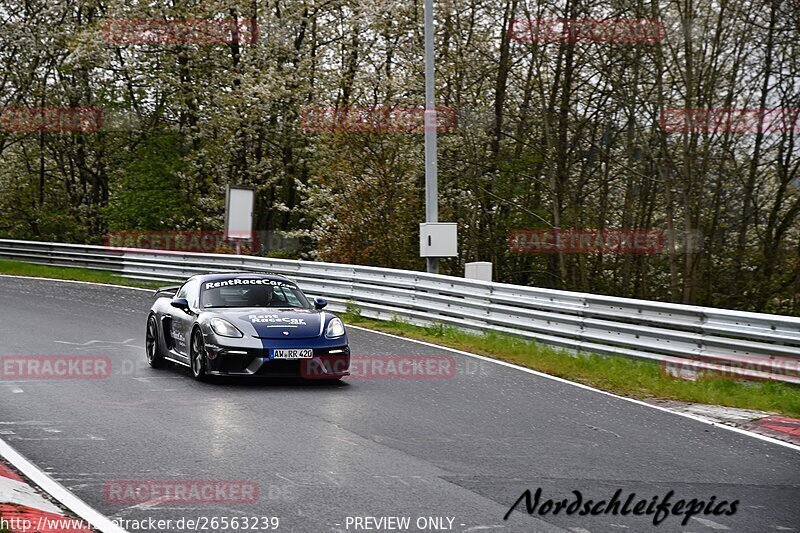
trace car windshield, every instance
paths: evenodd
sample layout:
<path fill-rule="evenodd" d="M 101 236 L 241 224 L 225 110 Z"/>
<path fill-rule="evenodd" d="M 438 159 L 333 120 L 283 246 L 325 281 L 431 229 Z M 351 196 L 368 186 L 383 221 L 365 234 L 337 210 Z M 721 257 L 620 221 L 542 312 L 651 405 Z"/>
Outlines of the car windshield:
<path fill-rule="evenodd" d="M 261 279 L 246 279 L 236 278 L 232 279 L 210 281 L 202 283 L 201 298 L 201 305 L 202 309 L 223 308 L 251 307 L 302 308 L 310 309 L 312 306 L 301 290 L 291 283 L 279 280 Z"/>

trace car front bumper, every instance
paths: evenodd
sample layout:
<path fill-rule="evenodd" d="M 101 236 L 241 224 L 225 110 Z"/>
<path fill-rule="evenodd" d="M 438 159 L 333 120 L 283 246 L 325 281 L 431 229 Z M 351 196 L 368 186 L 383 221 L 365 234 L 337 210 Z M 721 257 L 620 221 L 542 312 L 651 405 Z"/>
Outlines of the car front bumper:
<path fill-rule="evenodd" d="M 272 377 L 299 377 L 309 379 L 336 379 L 349 375 L 350 359 L 350 350 L 346 339 L 307 339 L 270 341 L 270 346 L 261 348 L 224 345 L 212 342 L 206 344 L 207 358 L 207 372 L 212 375 Z M 285 348 L 304 349 L 313 349 L 313 357 L 304 359 L 275 359 L 270 357 L 272 350 Z"/>

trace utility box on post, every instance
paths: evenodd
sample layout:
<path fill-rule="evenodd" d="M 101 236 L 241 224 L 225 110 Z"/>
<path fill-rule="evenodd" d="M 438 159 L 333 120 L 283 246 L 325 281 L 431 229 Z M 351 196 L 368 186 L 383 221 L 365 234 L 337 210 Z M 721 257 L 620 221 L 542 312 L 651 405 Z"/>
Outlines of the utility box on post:
<path fill-rule="evenodd" d="M 457 248 L 457 223 L 420 223 L 420 257 L 454 257 L 458 255 Z"/>

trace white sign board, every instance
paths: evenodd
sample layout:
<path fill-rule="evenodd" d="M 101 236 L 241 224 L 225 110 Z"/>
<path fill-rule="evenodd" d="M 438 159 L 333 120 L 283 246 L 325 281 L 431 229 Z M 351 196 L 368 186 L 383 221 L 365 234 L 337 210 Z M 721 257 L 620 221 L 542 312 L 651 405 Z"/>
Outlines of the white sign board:
<path fill-rule="evenodd" d="M 226 196 L 225 234 L 227 238 L 238 239 L 253 239 L 253 229 L 254 190 L 246 187 L 232 186 L 228 186 Z"/>

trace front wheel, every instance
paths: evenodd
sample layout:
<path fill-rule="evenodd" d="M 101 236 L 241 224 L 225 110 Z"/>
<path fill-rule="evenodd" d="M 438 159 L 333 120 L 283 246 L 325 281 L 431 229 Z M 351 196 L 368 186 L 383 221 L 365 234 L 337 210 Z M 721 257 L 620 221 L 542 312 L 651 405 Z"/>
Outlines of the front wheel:
<path fill-rule="evenodd" d="M 150 315 L 147 322 L 146 337 L 145 348 L 146 346 L 146 354 L 149 366 L 153 368 L 161 368 L 164 364 L 164 360 L 160 348 L 160 344 L 158 334 L 158 330 L 155 316 Z"/>
<path fill-rule="evenodd" d="M 207 381 L 205 349 L 203 337 L 200 330 L 196 329 L 192 335 L 190 359 L 191 361 L 191 370 L 193 378 L 198 381 Z"/>

